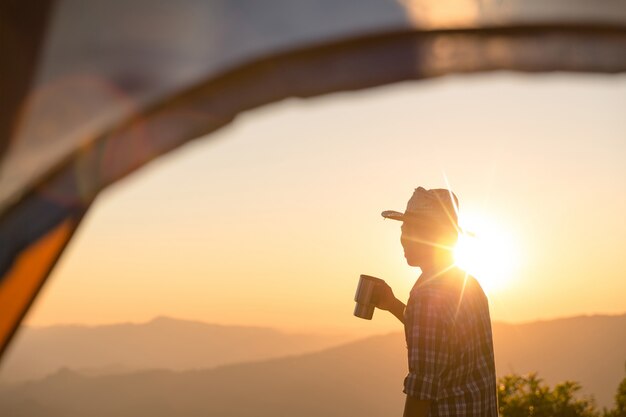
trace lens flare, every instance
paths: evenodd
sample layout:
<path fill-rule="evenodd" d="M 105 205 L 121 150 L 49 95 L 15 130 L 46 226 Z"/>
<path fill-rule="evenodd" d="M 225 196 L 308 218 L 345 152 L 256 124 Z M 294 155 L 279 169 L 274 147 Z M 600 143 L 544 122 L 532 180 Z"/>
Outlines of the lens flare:
<path fill-rule="evenodd" d="M 465 230 L 471 230 L 472 233 L 465 232 L 460 234 L 459 239 L 454 249 L 455 264 L 477 279 L 486 292 L 492 293 L 502 289 L 511 282 L 518 265 L 518 251 L 514 244 L 512 235 L 499 225 L 481 218 L 475 217 L 470 219 L 466 219 L 462 224 Z"/>

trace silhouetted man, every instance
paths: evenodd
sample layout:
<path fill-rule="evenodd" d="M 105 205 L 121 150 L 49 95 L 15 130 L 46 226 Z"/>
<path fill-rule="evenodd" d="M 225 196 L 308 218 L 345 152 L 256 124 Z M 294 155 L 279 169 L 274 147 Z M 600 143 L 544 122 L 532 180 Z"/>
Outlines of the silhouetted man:
<path fill-rule="evenodd" d="M 408 203 L 405 213 L 386 211 L 382 213 L 383 217 L 401 221 L 401 242 L 408 265 L 421 267 L 422 273 L 412 289 L 406 306 L 396 298 L 389 286 L 384 286 L 376 307 L 389 311 L 404 323 L 408 355 L 408 373 L 404 382 L 404 392 L 406 396 L 404 417 L 497 417 L 496 381 L 491 326 L 487 298 L 476 280 L 454 266 L 452 249 L 458 238 L 457 214 L 458 200 L 451 191 L 440 189 L 427 190 L 419 186 Z"/>

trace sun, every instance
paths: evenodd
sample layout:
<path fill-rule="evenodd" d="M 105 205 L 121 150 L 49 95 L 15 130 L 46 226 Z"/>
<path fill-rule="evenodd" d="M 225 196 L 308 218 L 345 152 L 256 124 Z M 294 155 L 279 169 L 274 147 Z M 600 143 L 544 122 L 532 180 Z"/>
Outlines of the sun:
<path fill-rule="evenodd" d="M 455 264 L 477 279 L 486 292 L 493 293 L 504 288 L 512 282 L 518 265 L 518 250 L 511 232 L 495 221 L 479 216 L 466 217 L 460 219 L 460 223 L 463 230 L 454 249 Z"/>

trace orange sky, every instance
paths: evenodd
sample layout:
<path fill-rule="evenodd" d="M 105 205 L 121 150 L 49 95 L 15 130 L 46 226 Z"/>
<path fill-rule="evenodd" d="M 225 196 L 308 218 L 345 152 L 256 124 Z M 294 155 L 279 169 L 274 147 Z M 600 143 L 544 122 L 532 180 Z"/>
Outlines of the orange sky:
<path fill-rule="evenodd" d="M 517 249 L 518 264 L 499 290 L 489 293 L 493 320 L 520 321 L 584 314 L 626 312 L 626 267 L 622 261 L 626 238 L 626 195 L 624 181 L 626 177 L 626 76 L 529 75 L 495 74 L 402 84 L 356 93 L 337 94 L 310 100 L 290 100 L 251 112 L 208 139 L 194 142 L 154 163 L 100 195 L 26 320 L 28 324 L 83 323 L 89 324 L 147 320 L 159 314 L 226 324 L 254 324 L 289 329 L 377 332 L 401 329 L 399 323 L 385 312 L 376 312 L 372 323 L 352 317 L 354 288 L 361 272 L 385 279 L 403 301 L 419 272 L 405 265 L 399 241 L 399 223 L 383 220 L 379 212 L 386 209 L 402 210 L 415 187 L 445 188 L 444 174 L 460 200 L 461 220 L 479 217 L 497 225 Z"/>

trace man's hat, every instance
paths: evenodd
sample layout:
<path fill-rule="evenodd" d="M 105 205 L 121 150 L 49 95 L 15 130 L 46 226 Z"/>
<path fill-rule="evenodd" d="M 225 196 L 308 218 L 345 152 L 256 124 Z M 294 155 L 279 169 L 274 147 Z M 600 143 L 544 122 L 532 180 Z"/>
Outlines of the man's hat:
<path fill-rule="evenodd" d="M 458 229 L 458 200 L 452 191 L 445 189 L 433 189 L 427 190 L 422 187 L 418 187 L 414 192 L 412 196 L 407 203 L 407 207 L 404 213 L 393 211 L 384 211 L 380 214 L 385 218 L 402 221 L 417 221 L 436 222 L 442 224 L 448 223 Z"/>

